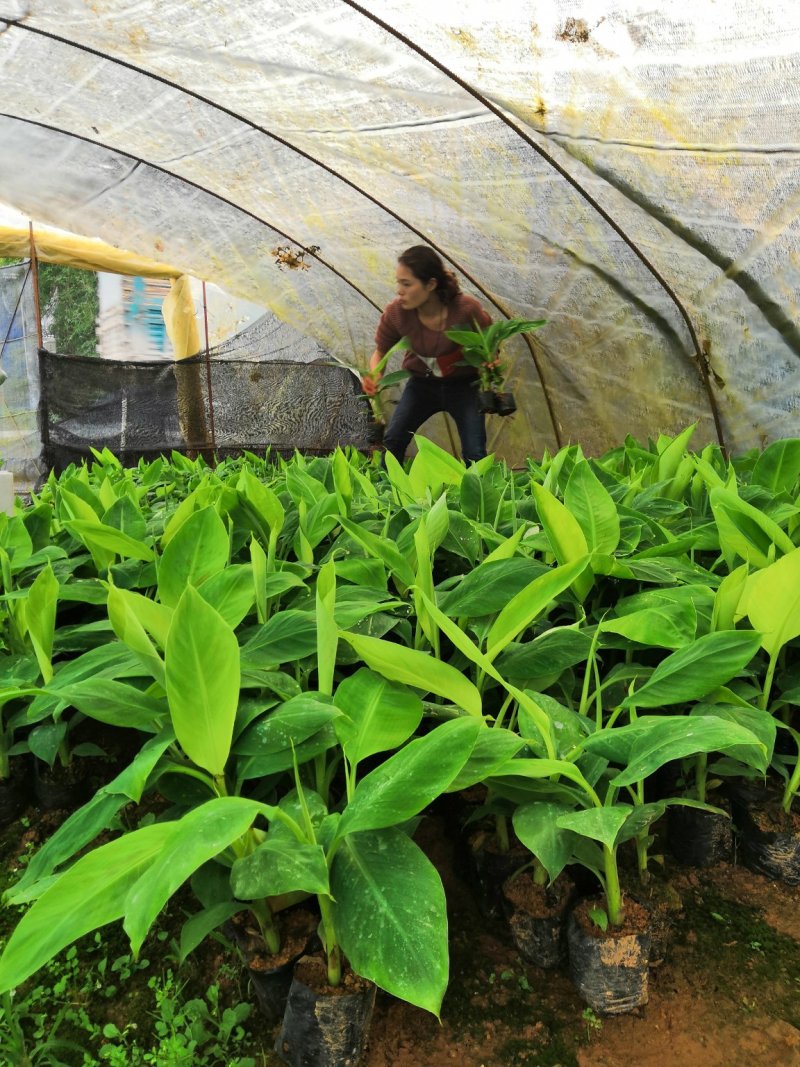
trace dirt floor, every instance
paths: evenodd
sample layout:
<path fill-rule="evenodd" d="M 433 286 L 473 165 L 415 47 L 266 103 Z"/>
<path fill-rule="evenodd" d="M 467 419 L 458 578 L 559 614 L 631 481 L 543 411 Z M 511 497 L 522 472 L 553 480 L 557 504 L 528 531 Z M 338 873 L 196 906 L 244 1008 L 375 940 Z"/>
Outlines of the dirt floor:
<path fill-rule="evenodd" d="M 772 881 L 729 862 L 704 871 L 677 866 L 657 840 L 652 852 L 664 852 L 663 864 L 656 863 L 649 895 L 662 919 L 655 960 L 650 971 L 649 1004 L 626 1016 L 602 1018 L 587 1009 L 572 986 L 565 968 L 546 972 L 521 960 L 503 918 L 487 918 L 479 908 L 474 876 L 448 814 L 435 811 L 423 819 L 416 837 L 442 874 L 449 904 L 451 933 L 451 981 L 443 1006 L 441 1023 L 429 1014 L 379 992 L 363 1067 L 619 1067 L 800 1067 L 800 890 Z M 198 987 L 218 980 L 234 999 L 247 996 L 248 980 L 224 978 L 227 956 L 219 944 L 209 940 L 189 960 Z M 6 876 L 12 875 L 25 848 L 39 844 L 59 819 L 43 819 L 29 808 L 27 829 L 8 827 L 2 836 Z M 259 1067 L 279 1067 L 271 1051 L 276 1031 L 254 1012 L 249 1022 Z M 134 1017 L 134 1002 L 104 1003 L 105 1019 L 123 1025 Z M 103 952 L 122 951 L 127 943 L 117 925 L 102 932 Z M 157 963 L 157 946 L 145 946 L 146 953 Z"/>

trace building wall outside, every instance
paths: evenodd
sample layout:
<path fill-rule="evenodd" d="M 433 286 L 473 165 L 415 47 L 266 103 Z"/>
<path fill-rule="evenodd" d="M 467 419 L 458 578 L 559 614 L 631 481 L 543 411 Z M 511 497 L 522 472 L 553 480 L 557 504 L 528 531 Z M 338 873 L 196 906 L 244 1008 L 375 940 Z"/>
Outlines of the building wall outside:
<path fill-rule="evenodd" d="M 163 301 L 170 288 L 169 280 L 124 277 L 119 275 L 102 273 L 98 275 L 99 313 L 97 325 L 98 353 L 102 358 L 136 360 L 173 359 L 172 347 L 168 338 L 162 313 Z M 214 285 L 206 284 L 204 312 L 203 286 L 199 280 L 190 279 L 201 346 L 205 346 L 206 317 L 208 321 L 208 343 L 211 348 L 234 335 L 266 313 L 264 307 L 232 296 Z"/>

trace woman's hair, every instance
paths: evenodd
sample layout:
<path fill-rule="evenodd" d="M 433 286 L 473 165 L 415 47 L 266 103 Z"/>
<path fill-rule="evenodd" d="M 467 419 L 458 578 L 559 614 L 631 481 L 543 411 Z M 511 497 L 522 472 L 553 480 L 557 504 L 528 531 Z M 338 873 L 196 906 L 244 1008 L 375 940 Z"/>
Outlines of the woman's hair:
<path fill-rule="evenodd" d="M 452 272 L 446 269 L 440 256 L 430 246 L 418 245 L 405 250 L 398 258 L 398 262 L 407 267 L 417 279 L 424 283 L 428 282 L 432 279 L 436 280 L 436 294 L 443 304 L 448 304 L 459 294 L 460 288 L 457 278 Z"/>

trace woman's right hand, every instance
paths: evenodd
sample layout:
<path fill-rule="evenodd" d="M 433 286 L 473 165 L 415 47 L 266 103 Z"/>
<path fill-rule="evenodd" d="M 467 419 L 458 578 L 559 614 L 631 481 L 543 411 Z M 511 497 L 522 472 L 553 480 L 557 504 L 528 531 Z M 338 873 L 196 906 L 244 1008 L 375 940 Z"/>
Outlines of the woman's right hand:
<path fill-rule="evenodd" d="M 379 377 L 381 377 L 373 371 L 361 374 L 361 382 L 364 393 L 369 396 L 375 396 L 377 392 Z"/>

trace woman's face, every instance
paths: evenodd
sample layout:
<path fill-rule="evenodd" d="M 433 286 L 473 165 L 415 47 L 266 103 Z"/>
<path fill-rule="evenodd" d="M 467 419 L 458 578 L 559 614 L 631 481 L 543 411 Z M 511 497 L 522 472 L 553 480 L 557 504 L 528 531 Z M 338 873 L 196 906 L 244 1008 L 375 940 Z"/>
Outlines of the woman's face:
<path fill-rule="evenodd" d="M 436 287 L 436 282 L 434 278 L 424 283 L 413 274 L 410 269 L 402 263 L 398 263 L 396 271 L 396 291 L 404 309 L 417 309 L 426 303 Z"/>

